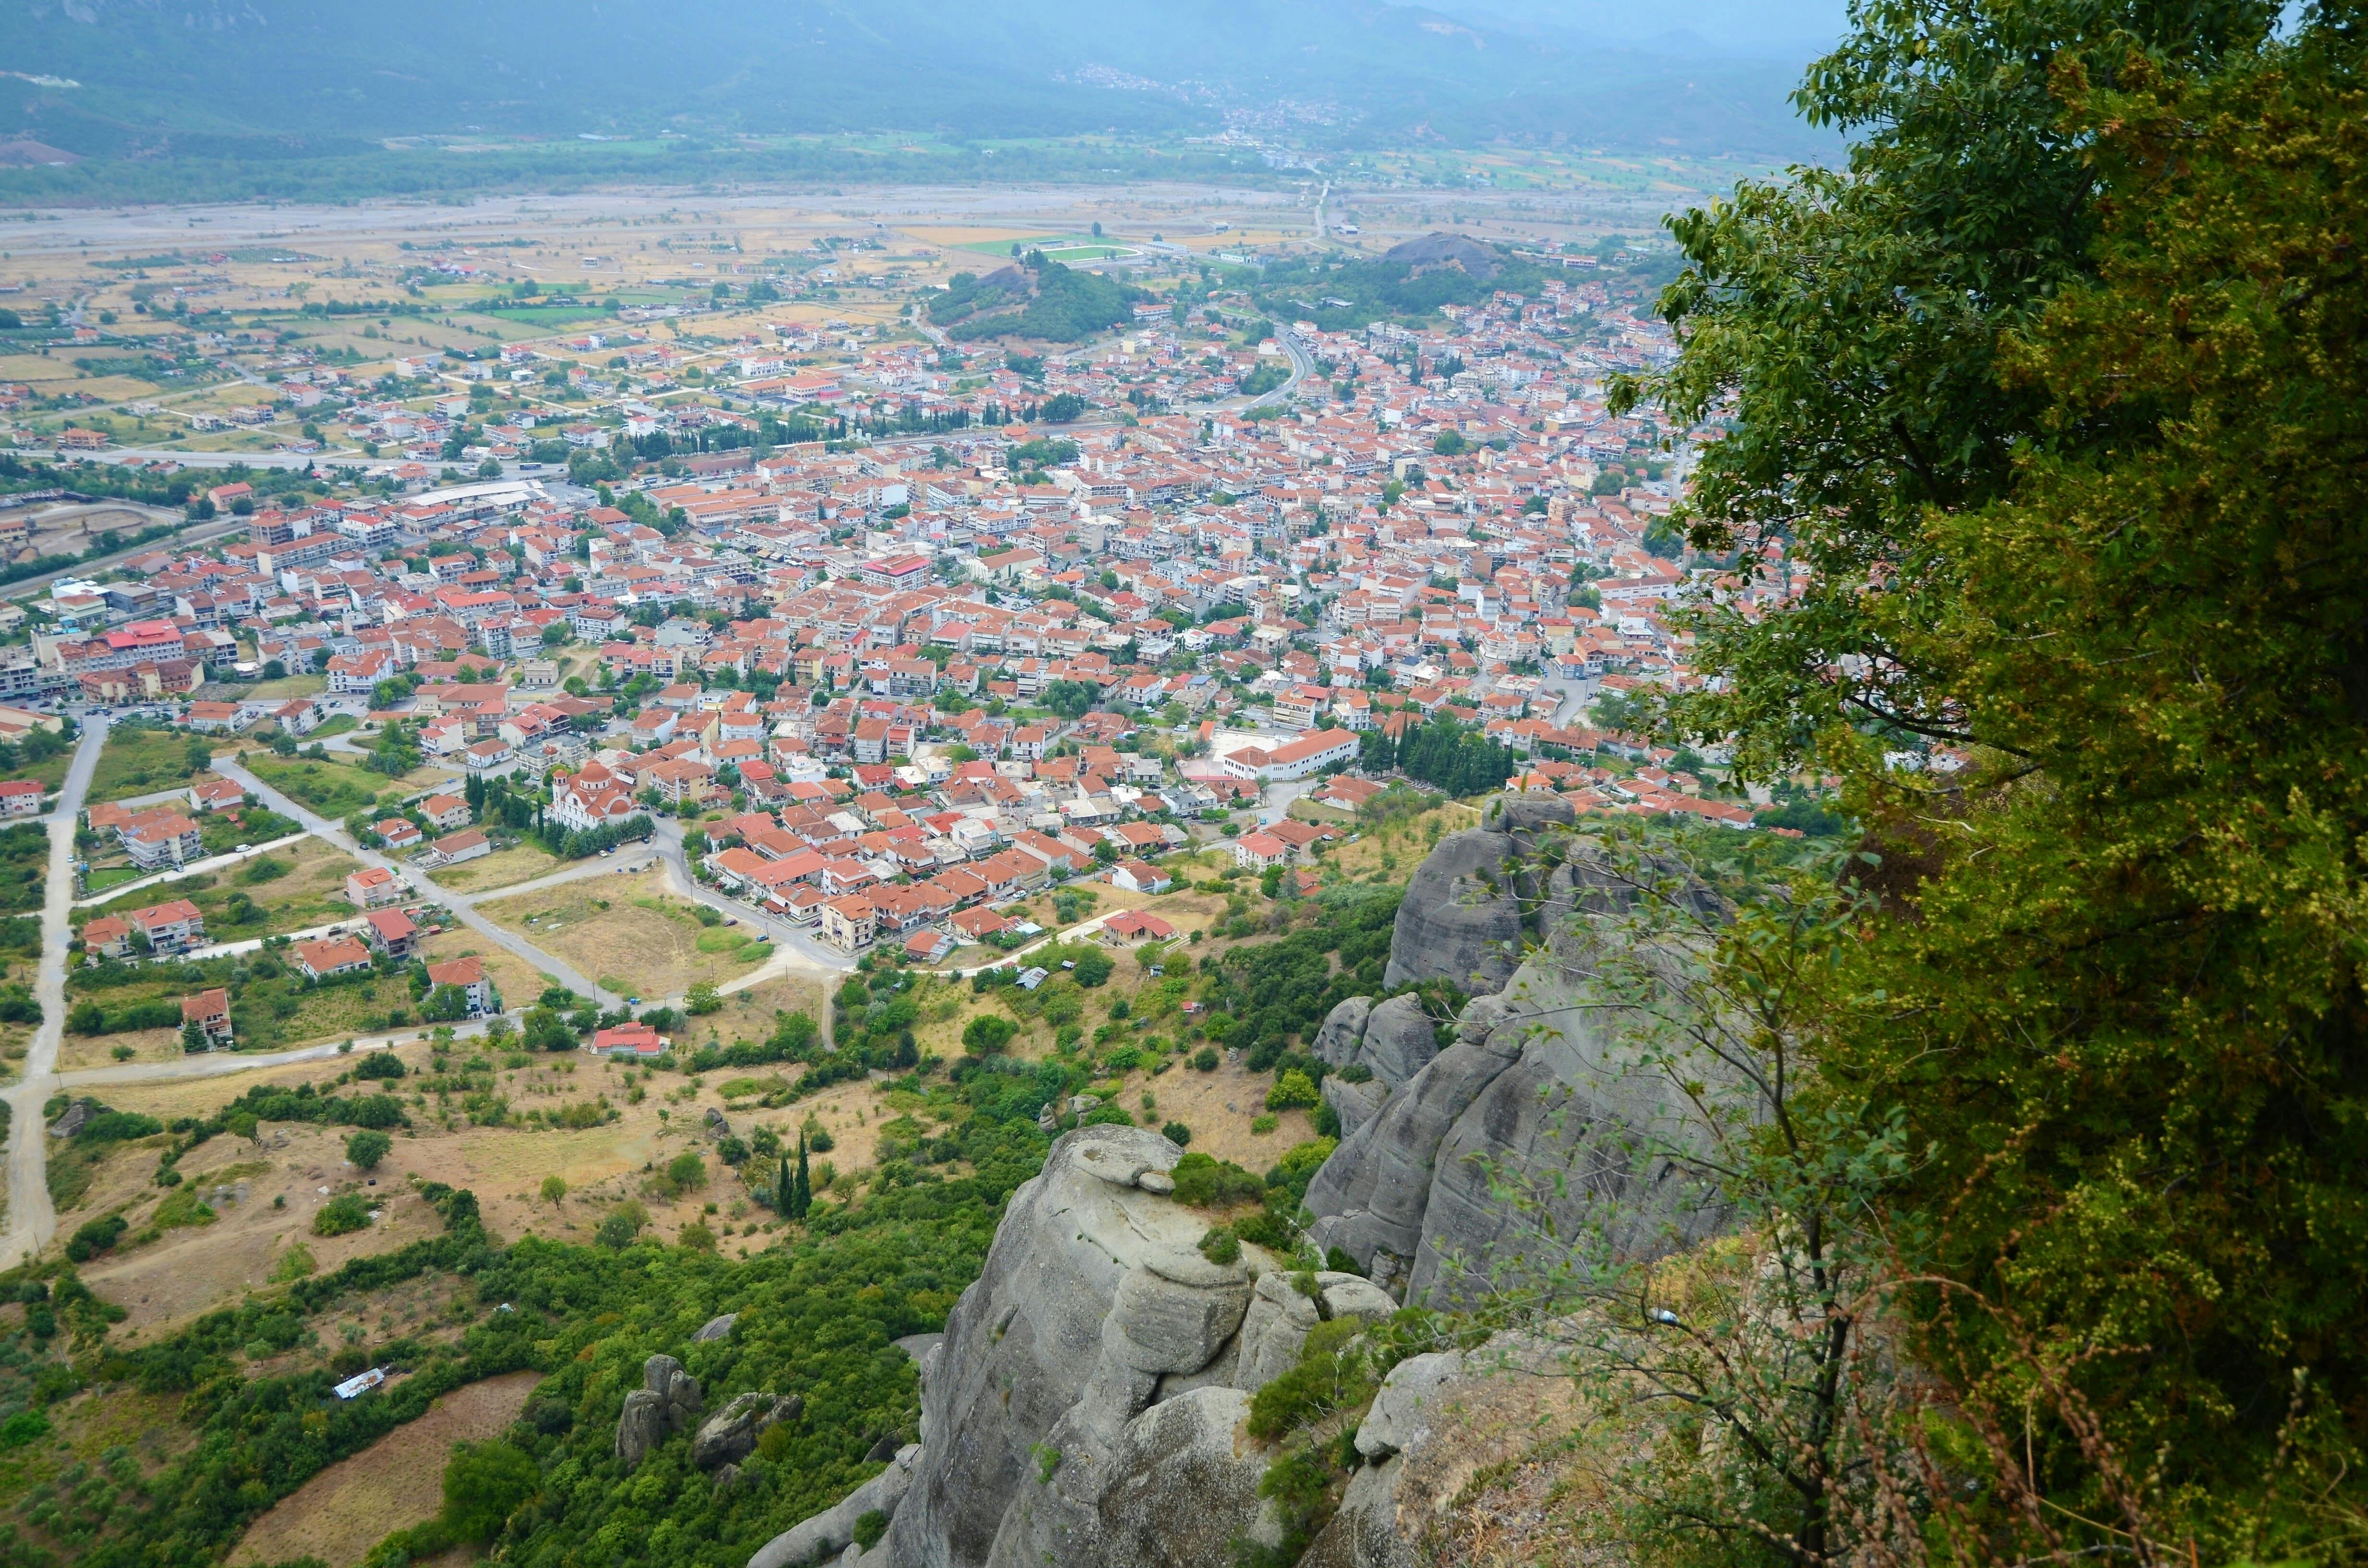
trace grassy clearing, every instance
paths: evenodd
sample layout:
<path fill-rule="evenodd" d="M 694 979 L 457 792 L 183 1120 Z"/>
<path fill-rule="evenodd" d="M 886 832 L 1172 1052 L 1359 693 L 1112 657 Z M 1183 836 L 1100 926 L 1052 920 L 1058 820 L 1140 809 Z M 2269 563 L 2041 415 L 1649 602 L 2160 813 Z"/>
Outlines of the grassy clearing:
<path fill-rule="evenodd" d="M 96 766 L 87 800 L 97 804 L 188 785 L 194 775 L 208 768 L 214 744 L 209 738 L 169 731 L 118 727 L 111 730 Z"/>
<path fill-rule="evenodd" d="M 337 820 L 377 804 L 381 793 L 400 794 L 400 786 L 384 776 L 346 764 L 297 758 L 266 758 L 257 756 L 245 763 L 259 779 L 323 815 Z"/>
<path fill-rule="evenodd" d="M 528 881 L 564 868 L 565 863 L 537 846 L 523 844 L 450 868 L 431 870 L 428 874 L 438 885 L 461 891 L 497 889 L 518 882 Z"/>
<path fill-rule="evenodd" d="M 722 983 L 749 967 L 733 952 L 702 951 L 700 938 L 713 929 L 736 934 L 737 928 L 704 927 L 686 902 L 666 892 L 663 873 L 648 872 L 628 878 L 593 878 L 480 906 L 481 911 L 611 989 L 649 1000 L 681 994 L 700 981 Z"/>
<path fill-rule="evenodd" d="M 331 1568 L 348 1568 L 390 1531 L 423 1522 L 439 1511 L 443 1468 L 453 1443 L 483 1440 L 498 1435 L 519 1414 L 541 1374 L 519 1371 L 466 1385 L 441 1398 L 418 1420 L 398 1427 L 367 1449 L 322 1471 L 256 1520 L 227 1562 L 236 1566 L 314 1557 Z"/>

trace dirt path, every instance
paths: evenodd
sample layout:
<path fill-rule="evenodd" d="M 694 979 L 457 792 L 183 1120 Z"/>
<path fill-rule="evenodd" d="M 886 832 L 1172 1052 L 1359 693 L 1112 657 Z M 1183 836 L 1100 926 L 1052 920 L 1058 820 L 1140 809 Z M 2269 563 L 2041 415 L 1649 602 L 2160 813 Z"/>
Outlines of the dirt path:
<path fill-rule="evenodd" d="M 233 1568 L 313 1556 L 332 1568 L 350 1568 L 392 1530 L 425 1522 L 441 1508 L 441 1479 L 452 1443 L 495 1437 L 517 1417 L 541 1374 L 518 1371 L 465 1385 L 443 1396 L 416 1420 L 395 1429 L 371 1447 L 322 1471 L 256 1521 L 227 1562 Z"/>

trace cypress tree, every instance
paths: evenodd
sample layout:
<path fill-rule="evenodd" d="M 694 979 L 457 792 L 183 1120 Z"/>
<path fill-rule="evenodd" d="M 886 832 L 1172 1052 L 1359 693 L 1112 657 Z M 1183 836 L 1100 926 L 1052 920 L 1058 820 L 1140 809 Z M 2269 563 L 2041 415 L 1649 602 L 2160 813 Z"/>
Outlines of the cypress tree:
<path fill-rule="evenodd" d="M 780 1156 L 774 1191 L 775 1208 L 785 1217 L 794 1217 L 793 1210 L 795 1188 L 787 1154 Z"/>
<path fill-rule="evenodd" d="M 802 1130 L 800 1136 L 795 1183 L 795 1199 L 794 1217 L 803 1220 L 810 1211 L 812 1201 L 812 1192 L 809 1171 L 806 1136 Z"/>

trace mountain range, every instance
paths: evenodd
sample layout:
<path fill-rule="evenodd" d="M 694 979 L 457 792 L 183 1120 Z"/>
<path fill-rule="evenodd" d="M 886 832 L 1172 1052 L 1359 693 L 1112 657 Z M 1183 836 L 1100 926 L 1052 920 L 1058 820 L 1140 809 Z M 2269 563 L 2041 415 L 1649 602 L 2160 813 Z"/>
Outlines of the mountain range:
<path fill-rule="evenodd" d="M 574 137 L 923 131 L 974 139 L 1205 132 L 1248 110 L 1318 143 L 1550 138 L 1585 146 L 1791 154 L 1812 140 L 1784 105 L 1801 51 L 1669 53 L 1666 40 L 1605 40 L 1617 19 L 1543 0 L 1484 0 L 1467 15 L 1362 0 L 1016 0 L 990 8 L 928 0 L 417 0 L 403 6 L 336 0 L 23 0 L 0 19 L 0 133 L 90 158 L 168 154 L 250 156 L 362 149 L 388 138 L 465 134 Z"/>

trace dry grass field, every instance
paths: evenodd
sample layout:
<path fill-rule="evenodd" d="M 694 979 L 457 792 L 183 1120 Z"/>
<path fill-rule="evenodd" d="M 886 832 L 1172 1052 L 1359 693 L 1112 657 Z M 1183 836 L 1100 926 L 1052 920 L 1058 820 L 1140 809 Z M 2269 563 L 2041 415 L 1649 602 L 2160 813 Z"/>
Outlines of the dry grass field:
<path fill-rule="evenodd" d="M 703 926 L 691 913 L 691 903 L 668 891 L 663 872 L 652 871 L 627 877 L 592 878 L 479 906 L 483 914 L 520 933 L 599 983 L 623 994 L 651 999 L 681 994 L 700 980 L 720 983 L 749 971 L 756 962 L 741 960 L 734 928 Z"/>
<path fill-rule="evenodd" d="M 566 863 L 534 844 L 520 844 L 459 865 L 429 870 L 428 874 L 438 886 L 471 892 L 498 889 L 531 881 L 564 868 Z"/>
<path fill-rule="evenodd" d="M 61 1234 L 97 1216 L 120 1211 L 131 1227 L 122 1243 L 82 1268 L 92 1289 L 131 1314 L 113 1335 L 131 1345 L 270 1283 L 274 1265 L 295 1244 L 307 1245 L 319 1269 L 331 1270 L 353 1257 L 385 1252 L 441 1230 L 441 1220 L 385 1168 L 375 1174 L 374 1187 L 344 1162 L 343 1142 L 349 1130 L 302 1124 L 268 1124 L 260 1145 L 225 1136 L 193 1150 L 180 1164 L 185 1187 L 206 1201 L 214 1217 L 207 1221 L 165 1229 L 155 1242 L 136 1242 L 175 1192 L 154 1185 L 160 1138 L 126 1145 L 108 1156 L 77 1209 L 60 1215 Z M 366 1230 L 329 1239 L 311 1234 L 312 1216 L 330 1197 L 351 1187 L 365 1192 L 381 1210 L 381 1221 Z M 230 1088 L 212 1084 L 203 1105 L 211 1110 L 241 1091 L 248 1080 L 242 1074 Z M 209 1199 L 217 1188 L 242 1185 L 247 1197 Z M 142 1108 L 130 1095 L 103 1096 L 118 1108 Z"/>
<path fill-rule="evenodd" d="M 516 1372 L 465 1385 L 437 1400 L 420 1418 L 397 1428 L 370 1448 L 322 1471 L 256 1520 L 226 1561 L 234 1568 L 313 1557 L 331 1568 L 350 1568 L 390 1531 L 425 1522 L 441 1509 L 441 1476 L 453 1444 L 495 1437 L 518 1416 L 541 1375 L 534 1372 Z"/>

